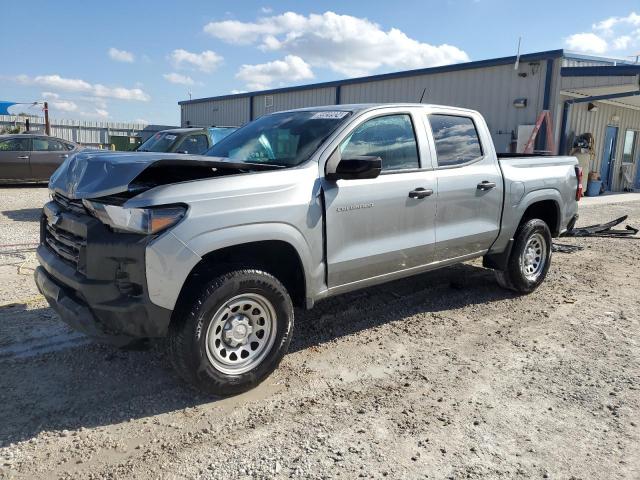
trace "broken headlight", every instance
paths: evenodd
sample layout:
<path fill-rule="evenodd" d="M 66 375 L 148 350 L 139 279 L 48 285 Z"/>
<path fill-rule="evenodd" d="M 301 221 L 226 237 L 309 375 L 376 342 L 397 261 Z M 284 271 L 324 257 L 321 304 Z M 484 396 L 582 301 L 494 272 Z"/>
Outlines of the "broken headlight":
<path fill-rule="evenodd" d="M 144 234 L 156 234 L 178 223 L 186 213 L 187 207 L 178 205 L 143 208 L 125 208 L 121 206 L 102 203 L 84 199 L 83 203 L 92 215 L 116 231 Z"/>

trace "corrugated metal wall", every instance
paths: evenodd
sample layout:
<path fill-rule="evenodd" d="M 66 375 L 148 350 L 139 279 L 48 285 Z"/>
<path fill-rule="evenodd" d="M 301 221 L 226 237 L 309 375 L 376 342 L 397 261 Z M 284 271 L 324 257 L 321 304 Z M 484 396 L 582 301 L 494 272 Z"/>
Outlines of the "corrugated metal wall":
<path fill-rule="evenodd" d="M 256 95 L 253 100 L 254 104 L 254 119 L 268 113 L 304 107 L 328 105 L 334 104 L 336 96 L 334 87 L 326 87 L 324 88 L 313 88 L 269 95 Z M 269 107 L 266 105 L 273 105 Z"/>
<path fill-rule="evenodd" d="M 562 67 L 579 67 L 602 66 L 608 66 L 613 65 L 614 62 L 604 60 L 588 59 L 579 59 L 568 57 L 564 57 L 562 60 Z"/>
<path fill-rule="evenodd" d="M 612 189 L 616 191 L 622 189 L 621 161 L 625 130 L 640 130 L 640 110 L 626 108 L 600 102 L 596 102 L 598 106 L 598 112 L 589 112 L 586 103 L 572 105 L 568 124 L 570 133 L 577 135 L 588 132 L 593 134 L 595 143 L 595 163 L 591 168 L 599 173 L 603 154 L 605 130 L 608 125 L 618 126 L 618 137 L 615 162 L 612 175 Z M 562 97 L 563 101 L 570 97 Z M 636 169 L 638 168 L 636 154 Z M 618 117 L 617 122 L 614 117 Z M 634 170 L 634 179 L 636 173 Z"/>
<path fill-rule="evenodd" d="M 215 125 L 224 126 L 239 126 L 249 121 L 250 109 L 248 97 L 237 97 L 239 98 L 226 99 L 181 105 L 181 126 L 211 126 Z"/>
<path fill-rule="evenodd" d="M 511 142 L 511 134 L 521 124 L 534 124 L 538 113 L 542 110 L 545 80 L 546 60 L 533 64 L 522 62 L 518 71 L 514 70 L 513 65 L 496 66 L 383 80 L 365 81 L 340 86 L 340 103 L 419 102 L 422 91 L 426 88 L 424 103 L 434 103 L 471 108 L 480 111 L 486 118 L 498 150 L 507 151 Z M 191 125 L 232 124 L 239 125 L 249 121 L 249 97 L 204 101 L 181 106 L 182 125 L 189 121 Z M 336 87 L 309 88 L 253 97 L 253 120 L 266 113 L 309 106 L 332 105 L 336 100 Z M 527 98 L 527 108 L 514 108 L 513 101 L 518 98 Z"/>
<path fill-rule="evenodd" d="M 114 122 L 86 121 L 50 119 L 51 131 L 51 135 L 85 145 L 104 145 L 109 144 L 109 136 L 132 136 L 139 135 L 140 131 L 145 128 L 145 124 Z M 24 131 L 26 117 L 10 115 L 0 115 L 0 127 L 12 127 L 19 126 Z M 34 116 L 29 118 L 31 130 L 40 132 L 44 132 L 44 118 Z"/>
<path fill-rule="evenodd" d="M 441 104 L 474 109 L 483 114 L 488 124 L 498 151 L 507 151 L 511 140 L 511 132 L 521 124 L 534 124 L 543 103 L 546 61 L 533 66 L 523 62 L 517 72 L 509 65 L 474 69 L 377 81 L 343 86 L 341 90 L 341 103 L 394 102 L 418 102 L 425 87 L 424 103 Z M 513 101 L 518 98 L 527 98 L 527 108 L 514 108 Z M 518 73 L 527 75 L 522 78 Z"/>

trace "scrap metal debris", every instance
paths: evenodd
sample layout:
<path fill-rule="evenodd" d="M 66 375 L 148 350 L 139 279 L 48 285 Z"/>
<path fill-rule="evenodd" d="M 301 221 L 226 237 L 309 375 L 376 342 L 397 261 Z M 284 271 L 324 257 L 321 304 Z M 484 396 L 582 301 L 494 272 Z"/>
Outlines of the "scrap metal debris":
<path fill-rule="evenodd" d="M 563 244 L 564 243 L 553 242 L 552 247 L 552 252 L 567 253 L 573 253 L 577 251 L 583 250 L 584 247 L 579 245 Z"/>
<path fill-rule="evenodd" d="M 563 236 L 572 237 L 584 237 L 588 236 L 603 237 L 626 237 L 636 235 L 640 230 L 627 224 L 624 230 L 613 230 L 612 228 L 622 223 L 628 218 L 628 214 L 606 223 L 588 226 L 586 227 L 574 228 L 566 232 Z"/>

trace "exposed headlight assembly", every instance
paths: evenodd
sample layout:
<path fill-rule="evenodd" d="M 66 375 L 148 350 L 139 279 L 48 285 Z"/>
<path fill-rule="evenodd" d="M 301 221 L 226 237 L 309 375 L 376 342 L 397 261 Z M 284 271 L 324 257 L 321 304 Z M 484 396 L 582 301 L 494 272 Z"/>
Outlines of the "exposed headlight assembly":
<path fill-rule="evenodd" d="M 126 208 L 116 205 L 106 204 L 86 199 L 82 202 L 92 215 L 116 231 L 143 234 L 156 234 L 178 223 L 185 216 L 187 209 L 185 206 L 176 205 L 144 208 Z"/>

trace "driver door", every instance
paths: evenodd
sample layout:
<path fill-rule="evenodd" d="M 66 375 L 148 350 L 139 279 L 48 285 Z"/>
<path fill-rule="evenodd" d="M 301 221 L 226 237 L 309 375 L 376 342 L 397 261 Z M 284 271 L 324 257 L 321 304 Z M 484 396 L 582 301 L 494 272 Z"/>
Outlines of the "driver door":
<path fill-rule="evenodd" d="M 382 171 L 378 178 L 329 181 L 325 179 L 324 187 L 326 218 L 328 285 L 329 289 L 359 284 L 368 280 L 374 283 L 392 274 L 410 270 L 431 262 L 434 254 L 435 232 L 436 179 L 433 170 L 422 168 L 426 159 L 421 160 L 416 132 L 425 131 L 421 123 L 407 111 L 370 118 L 356 127 L 338 147 L 342 159 L 360 156 L 373 156 L 382 158 Z M 427 194 L 418 199 L 410 193 L 422 188 Z"/>

